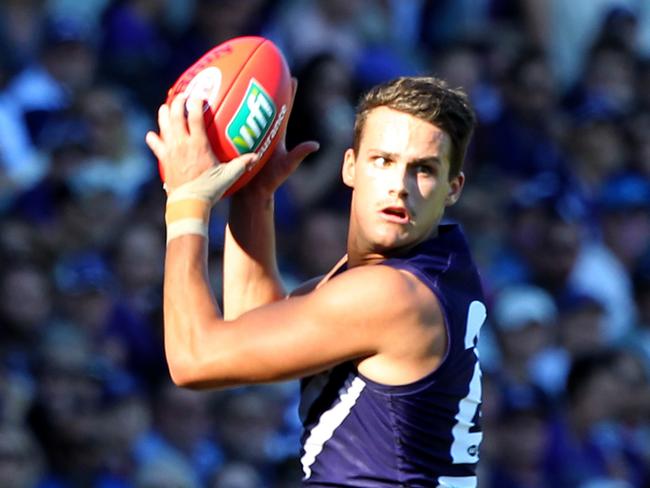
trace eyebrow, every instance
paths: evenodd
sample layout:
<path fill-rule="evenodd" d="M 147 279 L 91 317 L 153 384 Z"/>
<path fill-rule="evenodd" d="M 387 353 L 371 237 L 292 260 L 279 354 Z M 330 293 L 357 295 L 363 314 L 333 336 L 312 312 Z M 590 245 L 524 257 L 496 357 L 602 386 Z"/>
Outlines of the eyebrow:
<path fill-rule="evenodd" d="M 432 165 L 442 166 L 442 163 L 439 157 L 435 156 L 429 156 L 431 157 L 418 158 L 408 162 L 412 165 L 429 164 L 434 164 Z"/>

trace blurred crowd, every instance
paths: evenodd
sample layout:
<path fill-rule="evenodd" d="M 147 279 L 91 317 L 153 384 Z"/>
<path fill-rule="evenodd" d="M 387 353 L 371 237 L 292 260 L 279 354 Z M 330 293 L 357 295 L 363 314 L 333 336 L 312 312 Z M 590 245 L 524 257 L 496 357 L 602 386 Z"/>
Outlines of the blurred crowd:
<path fill-rule="evenodd" d="M 322 145 L 277 193 L 276 206 L 280 270 L 288 288 L 329 269 L 345 251 L 349 195 L 339 179 L 343 150 L 350 146 L 355 103 L 364 89 L 398 75 L 434 74 L 468 91 L 480 120 L 465 168 L 468 180 L 462 200 L 447 217 L 464 225 L 487 290 L 489 317 L 480 338 L 484 399 L 482 418 L 485 433 L 479 469 L 481 488 L 648 488 L 650 482 L 650 3 L 645 0 L 76 0 L 3 0 L 0 4 L 0 486 L 4 488 L 286 488 L 299 486 L 297 382 L 200 393 L 173 387 L 163 359 L 161 292 L 165 240 L 163 219 L 164 199 L 155 161 L 144 145 L 145 130 L 155 127 L 155 113 L 172 83 L 198 56 L 220 42 L 239 35 L 261 34 L 277 42 L 300 83 L 288 131 L 288 145 L 314 138 Z M 225 209 L 220 205 L 211 219 L 210 271 L 216 293 L 220 292 L 220 265 Z"/>

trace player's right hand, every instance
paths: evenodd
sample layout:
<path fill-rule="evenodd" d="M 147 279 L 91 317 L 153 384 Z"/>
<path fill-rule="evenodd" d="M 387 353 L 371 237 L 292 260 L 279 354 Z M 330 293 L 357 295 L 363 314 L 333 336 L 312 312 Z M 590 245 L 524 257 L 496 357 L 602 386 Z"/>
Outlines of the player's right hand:
<path fill-rule="evenodd" d="M 213 204 L 236 182 L 246 169 L 251 167 L 258 160 L 258 156 L 252 153 L 244 154 L 226 163 L 222 163 L 218 160 L 211 147 L 207 136 L 203 114 L 203 102 L 198 99 L 188 100 L 186 94 L 180 94 L 172 101 L 171 106 L 162 105 L 158 113 L 158 122 L 161 133 L 149 132 L 146 137 L 146 142 L 161 164 L 165 178 L 165 188 L 169 198 L 181 199 L 197 199 L 207 201 Z M 189 108 L 186 118 L 185 107 Z"/>

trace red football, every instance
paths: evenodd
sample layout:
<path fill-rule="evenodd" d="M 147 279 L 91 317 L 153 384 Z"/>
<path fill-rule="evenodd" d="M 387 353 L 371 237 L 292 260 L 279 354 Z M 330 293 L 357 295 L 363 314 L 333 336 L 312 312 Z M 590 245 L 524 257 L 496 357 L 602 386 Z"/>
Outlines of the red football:
<path fill-rule="evenodd" d="M 286 115 L 291 96 L 291 76 L 285 59 L 277 47 L 270 41 L 262 37 L 248 36 L 231 39 L 211 49 L 181 75 L 168 92 L 166 103 L 170 103 L 177 94 L 186 92 L 189 98 L 198 97 L 206 101 L 204 108 L 207 133 L 213 150 L 220 161 L 227 162 L 244 153 L 253 152 L 260 154 L 260 160 L 251 171 L 245 173 L 223 196 L 229 196 L 247 183 L 265 164 L 286 129 L 288 119 Z"/>

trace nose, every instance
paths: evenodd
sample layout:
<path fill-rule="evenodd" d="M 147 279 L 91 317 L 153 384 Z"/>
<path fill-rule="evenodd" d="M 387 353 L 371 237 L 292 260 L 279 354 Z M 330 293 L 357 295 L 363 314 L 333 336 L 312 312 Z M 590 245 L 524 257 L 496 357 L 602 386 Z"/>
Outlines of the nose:
<path fill-rule="evenodd" d="M 404 198 L 409 195 L 408 186 L 408 168 L 404 165 L 396 165 L 391 175 L 390 188 L 389 190 L 390 196 L 397 198 Z"/>

